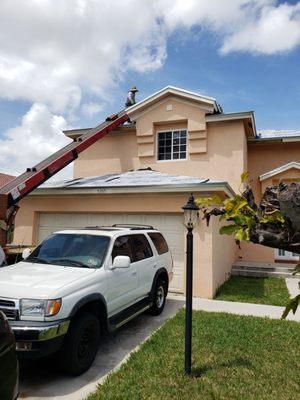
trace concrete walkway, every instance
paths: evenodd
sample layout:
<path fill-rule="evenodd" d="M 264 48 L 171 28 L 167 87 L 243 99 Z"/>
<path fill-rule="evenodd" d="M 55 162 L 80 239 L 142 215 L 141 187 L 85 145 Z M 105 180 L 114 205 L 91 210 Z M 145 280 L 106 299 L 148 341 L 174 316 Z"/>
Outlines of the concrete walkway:
<path fill-rule="evenodd" d="M 300 292 L 299 287 L 300 279 L 296 278 L 286 278 L 285 280 L 288 291 L 289 291 L 290 297 L 294 297 L 298 295 Z"/>
<path fill-rule="evenodd" d="M 193 310 L 200 310 L 210 312 L 224 312 L 234 314 L 251 316 L 262 317 L 267 317 L 273 319 L 280 319 L 285 307 L 272 306 L 270 305 L 255 304 L 236 302 L 226 301 L 205 299 L 201 298 L 193 298 Z M 299 308 L 294 316 L 291 312 L 286 319 L 300 322 L 300 310 Z M 184 297 L 180 296 L 176 296 L 177 299 L 184 300 Z"/>

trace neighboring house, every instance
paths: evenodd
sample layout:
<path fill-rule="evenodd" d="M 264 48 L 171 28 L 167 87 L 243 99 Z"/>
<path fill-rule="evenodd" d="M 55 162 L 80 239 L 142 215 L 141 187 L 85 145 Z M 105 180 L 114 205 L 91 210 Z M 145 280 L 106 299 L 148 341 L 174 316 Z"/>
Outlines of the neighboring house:
<path fill-rule="evenodd" d="M 16 177 L 11 175 L 0 173 L 0 188 Z"/>
<path fill-rule="evenodd" d="M 170 286 L 173 291 L 184 292 L 185 274 L 185 230 L 182 223 L 183 216 L 181 207 L 186 203 L 188 195 L 192 192 L 197 196 L 210 196 L 216 193 L 224 199 L 241 188 L 240 174 L 249 169 L 257 201 L 261 198 L 265 186 L 283 180 L 290 181 L 300 177 L 299 161 L 300 149 L 300 132 L 286 132 L 256 131 L 253 111 L 226 114 L 222 112 L 215 99 L 173 87 L 167 87 L 129 108 L 133 123 L 122 125 L 82 153 L 74 163 L 73 179 L 65 182 L 47 183 L 20 202 L 21 207 L 16 220 L 15 242 L 21 241 L 36 244 L 52 232 L 59 229 L 120 223 L 140 223 L 153 225 L 165 234 L 173 254 L 174 262 L 174 279 Z M 194 295 L 211 298 L 230 273 L 233 262 L 239 258 L 250 261 L 273 261 L 282 256 L 272 249 L 250 244 L 242 245 L 241 251 L 237 248 L 232 237 L 219 234 L 219 224 L 217 219 L 213 218 L 209 227 L 201 220 L 194 236 Z M 66 136 L 74 139 L 89 129 L 65 131 Z"/>

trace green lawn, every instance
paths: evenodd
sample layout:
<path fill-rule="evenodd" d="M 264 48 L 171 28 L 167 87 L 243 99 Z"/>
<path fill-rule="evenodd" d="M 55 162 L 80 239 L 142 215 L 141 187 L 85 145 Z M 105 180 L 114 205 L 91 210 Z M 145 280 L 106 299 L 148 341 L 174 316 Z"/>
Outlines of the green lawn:
<path fill-rule="evenodd" d="M 231 276 L 229 280 L 220 287 L 216 296 L 216 300 L 222 300 L 240 302 L 254 303 L 281 306 L 285 306 L 289 300 L 289 294 L 284 279 L 271 277 L 265 278 L 246 277 L 240 276 Z"/>
<path fill-rule="evenodd" d="M 128 362 L 117 371 L 111 374 L 97 392 L 89 396 L 88 400 L 104 399 L 109 400 L 232 400 L 295 400 L 300 398 L 300 340 L 299 329 L 300 325 L 296 322 L 248 317 L 219 313 L 194 312 L 193 321 L 193 376 L 187 376 L 183 374 L 184 330 L 184 311 L 182 310 L 141 346 L 140 350 L 132 354 Z"/>

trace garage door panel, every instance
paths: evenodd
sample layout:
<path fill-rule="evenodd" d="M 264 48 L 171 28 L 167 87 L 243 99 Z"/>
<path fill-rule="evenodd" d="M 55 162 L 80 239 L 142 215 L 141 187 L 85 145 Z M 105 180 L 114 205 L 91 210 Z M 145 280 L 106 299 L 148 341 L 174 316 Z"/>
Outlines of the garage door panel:
<path fill-rule="evenodd" d="M 184 229 L 181 215 L 149 214 L 84 214 L 72 213 L 58 214 L 42 213 L 39 215 L 38 238 L 39 243 L 53 232 L 65 229 L 83 228 L 89 226 L 110 226 L 114 224 L 142 224 L 151 225 L 160 230 L 166 238 L 172 253 L 174 264 L 173 274 L 174 274 L 173 280 L 170 285 L 170 291 L 183 292 L 184 276 Z"/>

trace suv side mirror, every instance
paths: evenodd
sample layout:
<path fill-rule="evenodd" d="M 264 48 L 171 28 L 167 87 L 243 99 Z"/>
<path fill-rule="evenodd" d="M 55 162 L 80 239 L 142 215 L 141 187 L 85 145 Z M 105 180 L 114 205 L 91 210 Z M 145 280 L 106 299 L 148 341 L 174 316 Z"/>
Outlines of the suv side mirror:
<path fill-rule="evenodd" d="M 129 257 L 127 256 L 116 256 L 113 261 L 112 269 L 121 268 L 129 268 L 131 263 L 131 261 Z"/>
<path fill-rule="evenodd" d="M 22 257 L 24 260 L 28 258 L 31 253 L 31 249 L 29 248 L 25 248 L 22 253 Z"/>

